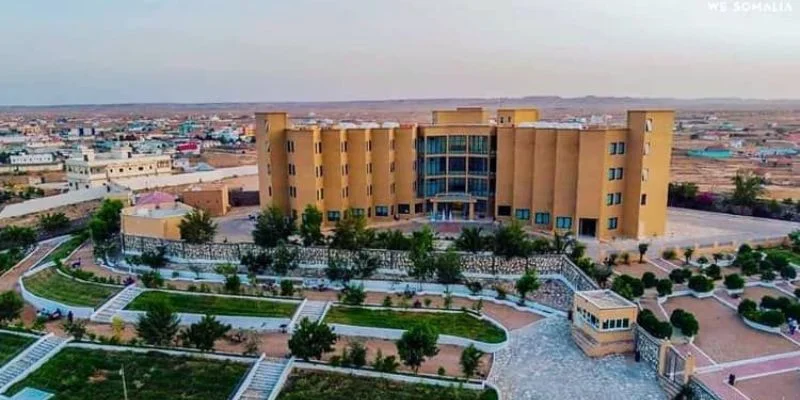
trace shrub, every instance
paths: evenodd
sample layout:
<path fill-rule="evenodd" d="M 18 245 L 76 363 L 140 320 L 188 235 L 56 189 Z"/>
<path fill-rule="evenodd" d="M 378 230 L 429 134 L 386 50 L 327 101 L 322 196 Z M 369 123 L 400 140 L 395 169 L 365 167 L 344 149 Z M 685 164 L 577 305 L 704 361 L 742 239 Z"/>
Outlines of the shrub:
<path fill-rule="evenodd" d="M 671 324 L 680 329 L 682 333 L 686 336 L 693 336 L 697 334 L 699 329 L 699 325 L 696 319 L 693 314 L 686 312 L 681 309 L 677 309 L 670 315 L 670 320 Z"/>
<path fill-rule="evenodd" d="M 657 279 L 654 273 L 650 272 L 646 272 L 642 275 L 641 279 L 645 289 L 655 287 L 657 283 Z"/>
<path fill-rule="evenodd" d="M 388 296 L 388 295 L 383 299 L 382 306 L 385 307 L 392 307 L 393 305 L 391 296 Z"/>
<path fill-rule="evenodd" d="M 507 296 L 507 292 L 502 286 L 498 285 L 494 288 L 497 294 L 496 298 L 499 300 L 505 300 Z M 798 294 L 798 297 L 800 297 L 800 294 Z"/>
<path fill-rule="evenodd" d="M 295 291 L 293 282 L 290 280 L 284 280 L 286 279 L 280 281 L 280 295 L 283 296 L 293 296 L 293 295 Z"/>
<path fill-rule="evenodd" d="M 787 280 L 794 279 L 797 277 L 797 272 L 795 268 L 791 266 L 786 266 L 781 269 L 780 270 L 780 274 L 782 278 Z"/>
<path fill-rule="evenodd" d="M 734 290 L 743 289 L 745 285 L 745 280 L 739 275 L 734 273 L 729 275 L 725 276 L 724 283 L 727 289 Z"/>
<path fill-rule="evenodd" d="M 691 275 L 691 270 L 687 269 L 675 269 L 670 272 L 669 277 L 673 282 L 677 284 L 681 284 L 685 282 Z"/>
<path fill-rule="evenodd" d="M 637 324 L 640 326 L 652 335 L 658 338 L 667 339 L 671 337 L 672 331 L 671 323 L 659 321 L 650 310 L 645 309 L 640 312 L 637 318 Z"/>
<path fill-rule="evenodd" d="M 785 312 L 793 303 L 790 299 L 786 297 L 782 297 L 776 298 L 769 296 L 764 296 L 761 301 L 760 306 L 765 309 L 777 309 L 781 310 Z"/>
<path fill-rule="evenodd" d="M 798 289 L 795 289 L 794 293 L 795 297 L 796 297 L 800 298 L 800 288 L 796 288 Z"/>
<path fill-rule="evenodd" d="M 158 288 L 163 286 L 164 282 L 163 278 L 158 271 L 152 270 L 140 275 L 140 279 L 144 285 L 148 288 Z"/>
<path fill-rule="evenodd" d="M 766 271 L 761 274 L 761 279 L 766 282 L 770 282 L 776 279 L 776 274 L 772 271 Z"/>
<path fill-rule="evenodd" d="M 750 260 L 746 260 L 741 263 L 741 269 L 743 274 L 747 276 L 755 275 L 758 271 L 758 262 L 753 259 L 748 259 Z"/>
<path fill-rule="evenodd" d="M 672 312 L 672 313 L 670 317 L 670 322 L 677 327 L 680 327 L 683 320 L 687 314 L 683 309 L 677 309 Z"/>
<path fill-rule="evenodd" d="M 373 369 L 379 372 L 390 373 L 395 373 L 399 366 L 396 356 L 392 356 L 384 357 L 381 350 L 379 348 L 372 364 Z"/>
<path fill-rule="evenodd" d="M 752 249 L 750 245 L 746 243 L 740 246 L 738 250 L 738 255 L 740 255 L 747 254 L 752 252 Z"/>
<path fill-rule="evenodd" d="M 643 295 L 644 291 L 644 285 L 640 279 L 627 275 L 623 275 L 615 278 L 612 284 L 612 290 L 629 300 Z"/>
<path fill-rule="evenodd" d="M 716 264 L 712 264 L 704 269 L 704 272 L 706 276 L 713 280 L 718 280 L 722 279 L 721 272 L 721 268 Z"/>
<path fill-rule="evenodd" d="M 667 260 L 672 260 L 676 259 L 677 255 L 676 251 L 673 249 L 667 249 L 662 252 L 662 258 L 666 259 Z"/>
<path fill-rule="evenodd" d="M 785 316 L 783 312 L 779 310 L 770 310 L 768 311 L 761 312 L 757 320 L 760 323 L 772 327 L 777 327 L 783 324 L 786 320 Z"/>
<path fill-rule="evenodd" d="M 622 252 L 619 256 L 620 261 L 621 259 L 621 264 L 628 265 L 630 264 L 630 254 L 626 252 Z"/>
<path fill-rule="evenodd" d="M 747 299 L 743 299 L 738 306 L 737 310 L 739 315 L 744 315 L 750 312 L 757 311 L 757 305 L 754 301 Z"/>
<path fill-rule="evenodd" d="M 656 287 L 658 294 L 658 296 L 663 297 L 668 295 L 672 293 L 672 287 L 673 285 L 671 280 L 669 279 L 662 279 L 657 282 Z"/>
<path fill-rule="evenodd" d="M 363 285 L 355 286 L 357 285 L 346 285 L 342 290 L 343 297 L 342 298 L 342 302 L 349 305 L 362 305 L 366 298 L 366 293 L 364 289 Z"/>
<path fill-rule="evenodd" d="M 476 295 L 480 293 L 483 289 L 483 285 L 478 281 L 471 281 L 466 284 L 467 289 L 469 290 L 472 295 Z"/>
<path fill-rule="evenodd" d="M 702 265 L 708 264 L 709 263 L 709 259 L 705 256 L 700 256 L 699 258 L 698 256 L 697 262 Z"/>
<path fill-rule="evenodd" d="M 795 303 L 790 305 L 784 310 L 783 310 L 787 318 L 791 318 L 796 320 L 800 320 L 800 305 L 799 303 Z"/>
<path fill-rule="evenodd" d="M 701 275 L 696 275 L 689 278 L 689 282 L 688 285 L 691 290 L 702 293 L 711 291 L 714 287 L 713 281 L 712 281 L 705 277 Z"/>
<path fill-rule="evenodd" d="M 353 367 L 359 369 L 366 365 L 366 361 L 367 349 L 362 343 L 355 341 L 349 343 L 348 347 L 342 351 L 341 362 L 343 366 Z"/>

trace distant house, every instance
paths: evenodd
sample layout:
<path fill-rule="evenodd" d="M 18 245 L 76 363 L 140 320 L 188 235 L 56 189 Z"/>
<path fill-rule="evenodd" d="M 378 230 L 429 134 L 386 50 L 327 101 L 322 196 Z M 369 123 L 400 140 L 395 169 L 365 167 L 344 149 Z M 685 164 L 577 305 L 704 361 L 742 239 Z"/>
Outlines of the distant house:
<path fill-rule="evenodd" d="M 54 162 L 53 154 L 46 153 L 44 154 L 27 154 L 13 155 L 9 157 L 10 164 L 15 165 L 27 165 L 46 164 L 50 164 Z"/>

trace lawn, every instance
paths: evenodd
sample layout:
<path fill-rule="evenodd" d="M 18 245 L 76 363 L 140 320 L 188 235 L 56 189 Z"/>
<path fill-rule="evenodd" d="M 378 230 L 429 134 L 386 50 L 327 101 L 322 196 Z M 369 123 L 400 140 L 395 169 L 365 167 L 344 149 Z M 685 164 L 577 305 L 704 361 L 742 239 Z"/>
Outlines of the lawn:
<path fill-rule="evenodd" d="M 299 371 L 290 375 L 277 400 L 349 400 L 353 399 L 366 400 L 448 400 L 456 399 L 463 400 L 497 400 L 497 394 L 492 390 L 477 391 L 449 386 L 440 386 L 404 383 L 384 379 L 359 377 L 351 375 L 304 371 Z"/>
<path fill-rule="evenodd" d="M 489 343 L 499 343 L 506 340 L 505 332 L 490 322 L 476 318 L 465 312 L 452 313 L 420 312 L 409 312 L 351 307 L 332 307 L 325 317 L 325 322 L 347 325 L 396 329 L 407 329 L 416 324 L 427 323 L 438 329 L 439 333 L 453 336 L 457 336 Z"/>
<path fill-rule="evenodd" d="M 26 347 L 36 341 L 36 339 L 30 337 L 0 332 L 0 366 L 2 366 L 14 357 Z"/>
<path fill-rule="evenodd" d="M 87 239 L 86 234 L 74 236 L 62 243 L 54 250 L 38 263 L 37 265 L 42 265 L 48 262 L 54 261 L 57 259 L 64 260 Z"/>
<path fill-rule="evenodd" d="M 288 303 L 265 300 L 216 296 L 212 295 L 197 295 L 173 293 L 157 291 L 147 291 L 136 297 L 126 308 L 130 310 L 146 311 L 151 303 L 165 301 L 171 305 L 176 312 L 186 313 L 234 316 L 270 317 L 279 318 L 291 318 L 299 304 L 295 303 Z"/>
<path fill-rule="evenodd" d="M 11 387 L 5 394 L 10 395 L 29 387 L 56 394 L 57 400 L 118 400 L 122 398 L 123 385 L 119 370 L 124 367 L 129 399 L 150 400 L 180 399 L 185 400 L 227 399 L 249 368 L 248 364 L 198 358 L 171 356 L 156 352 L 146 353 L 122 352 L 71 348 L 65 348 L 26 378 Z"/>
<path fill-rule="evenodd" d="M 95 307 L 99 306 L 123 288 L 82 282 L 63 275 L 57 272 L 55 268 L 48 268 L 31 276 L 22 279 L 26 289 L 37 296 L 56 301 L 69 305 L 78 306 Z"/>

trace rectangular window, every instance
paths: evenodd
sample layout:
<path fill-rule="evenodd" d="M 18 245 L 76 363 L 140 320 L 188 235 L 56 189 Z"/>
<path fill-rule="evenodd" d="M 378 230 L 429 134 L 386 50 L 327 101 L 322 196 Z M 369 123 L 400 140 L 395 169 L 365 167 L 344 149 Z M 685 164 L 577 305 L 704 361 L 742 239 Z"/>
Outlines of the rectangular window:
<path fill-rule="evenodd" d="M 426 142 L 426 154 L 442 154 L 446 153 L 447 137 L 445 136 L 433 136 L 431 137 L 427 137 Z"/>
<path fill-rule="evenodd" d="M 510 216 L 511 214 L 511 207 L 509 206 L 498 206 L 497 210 L 498 216 Z"/>
<path fill-rule="evenodd" d="M 450 157 L 448 161 L 448 173 L 454 175 L 464 175 L 466 172 L 466 157 Z"/>
<path fill-rule="evenodd" d="M 653 128 L 653 120 L 650 118 L 649 117 L 646 121 L 645 128 L 645 132 L 652 132 Z"/>
<path fill-rule="evenodd" d="M 625 154 L 626 146 L 624 142 L 619 142 L 617 145 L 617 154 L 621 154 L 619 155 Z"/>
<path fill-rule="evenodd" d="M 448 192 L 453 193 L 466 193 L 466 178 L 448 178 Z"/>
<path fill-rule="evenodd" d="M 614 155 L 617 154 L 617 143 L 615 142 L 611 142 L 609 145 L 609 153 L 610 155 Z"/>
<path fill-rule="evenodd" d="M 610 168 L 609 167 L 607 176 L 608 180 L 614 180 L 615 178 L 615 170 L 614 168 Z"/>
<path fill-rule="evenodd" d="M 328 211 L 327 213 L 327 217 L 328 221 L 332 222 L 339 221 L 340 219 L 340 212 L 338 211 Z"/>
<path fill-rule="evenodd" d="M 609 230 L 613 230 L 617 229 L 618 225 L 618 218 L 616 217 L 612 217 L 608 219 L 608 228 Z"/>
<path fill-rule="evenodd" d="M 448 139 L 449 153 L 465 153 L 467 146 L 467 141 L 466 136 L 460 135 L 455 136 L 450 136 Z"/>
<path fill-rule="evenodd" d="M 433 179 L 425 179 L 425 196 L 430 197 L 435 196 L 440 193 L 444 193 L 447 191 L 446 184 L 446 178 L 437 178 Z"/>
<path fill-rule="evenodd" d="M 642 205 L 646 205 L 647 203 L 647 196 L 646 194 L 642 194 L 640 204 Z"/>
<path fill-rule="evenodd" d="M 410 205 L 408 204 L 398 204 L 397 211 L 398 209 L 398 214 L 410 214 Z"/>
<path fill-rule="evenodd" d="M 414 207 L 414 210 L 415 214 L 420 214 L 422 213 L 424 209 L 423 207 L 423 203 L 416 203 Z"/>
<path fill-rule="evenodd" d="M 623 179 L 623 168 L 621 167 L 619 167 L 614 169 L 614 180 L 619 180 Z"/>
<path fill-rule="evenodd" d="M 613 193 L 609 193 L 608 195 L 607 193 L 607 197 L 606 204 L 608 206 L 613 205 L 614 201 L 614 198 Z"/>
<path fill-rule="evenodd" d="M 530 218 L 530 210 L 528 209 L 516 209 L 515 212 L 515 218 L 519 220 L 529 220 Z"/>
<path fill-rule="evenodd" d="M 353 216 L 359 217 L 360 216 L 364 216 L 365 214 L 365 210 L 362 208 L 353 208 L 352 211 Z"/>
<path fill-rule="evenodd" d="M 615 192 L 613 197 L 614 197 L 613 201 L 615 205 L 621 204 L 622 198 L 622 194 L 621 192 L 617 192 L 616 194 Z"/>
<path fill-rule="evenodd" d="M 489 144 L 488 137 L 484 136 L 469 136 L 469 152 L 472 154 L 489 154 Z"/>
<path fill-rule="evenodd" d="M 644 148 L 644 155 L 648 155 L 649 154 L 651 150 L 651 146 L 650 142 L 646 142 Z"/>
<path fill-rule="evenodd" d="M 572 218 L 570 217 L 556 217 L 556 228 L 559 229 L 563 229 L 567 230 L 572 228 Z"/>
<path fill-rule="evenodd" d="M 550 214 L 548 213 L 542 212 L 538 212 L 536 213 L 535 214 L 535 224 L 540 225 L 549 225 L 550 223 Z"/>
<path fill-rule="evenodd" d="M 642 182 L 647 182 L 649 178 L 649 169 L 646 168 L 642 170 Z"/>
<path fill-rule="evenodd" d="M 425 171 L 426 175 L 445 175 L 447 167 L 447 157 L 429 157 L 425 162 Z"/>
<path fill-rule="evenodd" d="M 379 217 L 382 217 L 389 216 L 389 207 L 385 206 L 376 206 L 375 209 L 375 215 Z"/>
<path fill-rule="evenodd" d="M 468 163 L 468 173 L 471 175 L 479 175 L 483 176 L 488 174 L 489 166 L 488 159 L 480 157 L 470 157 Z"/>
<path fill-rule="evenodd" d="M 490 195 L 490 189 L 488 181 L 486 178 L 468 178 L 468 186 L 467 190 L 471 195 L 479 197 L 485 197 Z M 510 215 L 510 209 L 509 211 L 509 217 Z"/>

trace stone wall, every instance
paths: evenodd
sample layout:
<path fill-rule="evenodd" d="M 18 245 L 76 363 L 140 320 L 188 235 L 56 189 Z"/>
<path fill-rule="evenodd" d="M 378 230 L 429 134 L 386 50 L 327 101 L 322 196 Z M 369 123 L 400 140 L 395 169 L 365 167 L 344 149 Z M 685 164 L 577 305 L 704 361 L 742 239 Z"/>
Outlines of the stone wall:
<path fill-rule="evenodd" d="M 635 331 L 635 350 L 639 353 L 641 362 L 645 363 L 649 368 L 656 372 L 658 372 L 659 365 L 661 341 L 647 333 L 644 329 L 637 325 Z"/>
<path fill-rule="evenodd" d="M 506 259 L 502 257 L 496 257 L 490 253 L 461 253 L 465 273 L 493 275 L 522 275 L 526 269 L 536 270 L 540 275 L 560 275 L 577 291 L 598 289 L 597 284 L 563 255 L 552 254 L 546 255 L 536 255 L 531 257 Z M 124 235 L 122 241 L 124 252 L 130 254 L 138 254 L 148 250 L 153 251 L 160 247 L 164 247 L 167 255 L 173 262 L 214 263 L 239 263 L 243 255 L 250 253 L 269 252 L 273 250 L 259 247 L 252 243 L 213 243 L 196 245 L 179 241 Z M 300 264 L 307 266 L 326 266 L 330 257 L 350 258 L 354 252 L 323 247 L 298 247 Z M 362 250 L 380 258 L 380 268 L 385 272 L 393 272 L 404 275 L 411 265 L 407 252 L 381 249 L 367 249 Z M 213 271 L 213 264 L 204 268 Z"/>
<path fill-rule="evenodd" d="M 719 396 L 717 395 L 711 390 L 695 378 L 691 378 L 688 384 L 697 400 L 724 400 Z"/>

